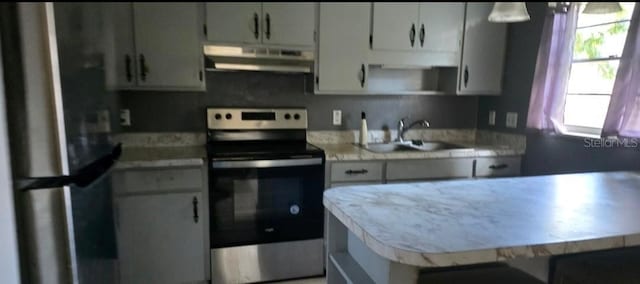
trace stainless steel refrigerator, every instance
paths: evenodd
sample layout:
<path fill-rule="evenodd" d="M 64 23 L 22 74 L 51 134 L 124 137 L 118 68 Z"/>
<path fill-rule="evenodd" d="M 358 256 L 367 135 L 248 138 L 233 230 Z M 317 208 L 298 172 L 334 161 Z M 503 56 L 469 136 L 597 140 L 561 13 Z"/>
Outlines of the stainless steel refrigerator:
<path fill-rule="evenodd" d="M 24 283 L 115 283 L 117 278 L 117 252 L 109 171 L 121 153 L 119 146 L 114 144 L 112 137 L 116 124 L 116 94 L 108 89 L 105 62 L 107 58 L 103 11 L 100 3 L 6 3 L 1 6 L 2 53 L 5 81 L 11 161 L 14 183 L 22 277 Z"/>

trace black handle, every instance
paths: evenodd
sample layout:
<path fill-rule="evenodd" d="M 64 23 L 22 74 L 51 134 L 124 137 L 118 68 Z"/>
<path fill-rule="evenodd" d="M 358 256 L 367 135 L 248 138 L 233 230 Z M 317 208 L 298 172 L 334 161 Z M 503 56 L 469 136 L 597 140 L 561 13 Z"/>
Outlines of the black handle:
<path fill-rule="evenodd" d="M 267 39 L 270 39 L 271 32 L 270 31 L 271 22 L 270 20 L 270 16 L 267 12 L 266 17 L 266 30 L 265 35 Z"/>
<path fill-rule="evenodd" d="M 498 170 L 507 168 L 509 166 L 506 164 L 500 164 L 496 165 L 490 165 L 489 168 L 493 170 Z"/>
<path fill-rule="evenodd" d="M 16 180 L 17 187 L 22 191 L 45 189 L 62 187 L 67 185 L 74 184 L 80 187 L 86 187 L 101 177 L 111 169 L 111 168 L 120 157 L 122 150 L 121 144 L 117 144 L 110 153 L 96 160 L 80 169 L 74 174 L 67 176 L 45 177 L 36 177 L 24 178 Z"/>
<path fill-rule="evenodd" d="M 146 79 L 146 75 L 148 71 L 148 67 L 147 69 L 145 58 L 143 54 L 141 54 L 139 55 L 140 67 L 140 76 L 142 81 L 145 81 Z"/>
<path fill-rule="evenodd" d="M 125 64 L 126 78 L 128 82 L 131 82 L 132 80 L 131 63 L 131 58 L 128 54 L 126 55 L 125 56 Z"/>
<path fill-rule="evenodd" d="M 465 65 L 464 73 L 463 77 L 464 75 L 464 86 L 467 87 L 468 82 L 469 78 L 469 74 L 468 67 L 469 66 Z"/>
<path fill-rule="evenodd" d="M 411 47 L 413 47 L 415 42 L 415 35 L 416 31 L 415 30 L 415 24 L 412 24 L 409 35 L 410 37 L 410 41 Z"/>
<path fill-rule="evenodd" d="M 425 29 L 424 24 L 421 24 L 421 28 L 419 37 L 420 41 L 420 46 L 422 47 L 424 46 L 425 34 Z"/>
<path fill-rule="evenodd" d="M 192 202 L 193 206 L 193 217 L 194 223 L 198 223 L 199 218 L 198 213 L 198 201 L 197 197 L 194 197 Z"/>
<path fill-rule="evenodd" d="M 254 36 L 257 40 L 259 36 L 259 17 L 257 13 L 254 13 Z"/>
<path fill-rule="evenodd" d="M 363 63 L 361 66 L 361 74 L 362 76 L 360 81 L 361 85 L 361 86 L 363 89 L 365 84 L 366 72 L 365 66 Z"/>
<path fill-rule="evenodd" d="M 367 174 L 368 172 L 368 170 L 364 169 L 360 169 L 362 170 L 349 170 L 345 171 L 345 174 L 350 175 Z"/>

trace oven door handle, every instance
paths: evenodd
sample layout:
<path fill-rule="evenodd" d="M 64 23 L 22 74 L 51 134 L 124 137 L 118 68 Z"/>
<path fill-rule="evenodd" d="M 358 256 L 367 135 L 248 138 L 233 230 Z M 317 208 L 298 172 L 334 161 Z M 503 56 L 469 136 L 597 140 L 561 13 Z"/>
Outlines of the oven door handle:
<path fill-rule="evenodd" d="M 306 158 L 304 159 L 287 159 L 265 160 L 232 161 L 213 161 L 211 164 L 212 168 L 217 169 L 249 168 L 264 168 L 287 167 L 297 166 L 322 165 L 322 158 Z"/>

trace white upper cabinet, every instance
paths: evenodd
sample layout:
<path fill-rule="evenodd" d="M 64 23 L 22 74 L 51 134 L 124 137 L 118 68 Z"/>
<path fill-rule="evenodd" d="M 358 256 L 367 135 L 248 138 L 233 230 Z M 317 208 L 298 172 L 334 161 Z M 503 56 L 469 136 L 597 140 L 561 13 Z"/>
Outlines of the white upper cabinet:
<path fill-rule="evenodd" d="M 264 2 L 262 6 L 263 16 L 263 43 L 268 44 L 294 46 L 312 46 L 314 42 L 315 20 L 315 8 L 316 4 L 311 2 L 307 3 L 290 3 Z"/>
<path fill-rule="evenodd" d="M 315 19 L 315 3 L 309 3 L 247 2 L 229 2 L 225 3 L 206 3 L 208 41 L 220 44 L 259 44 L 272 45 L 312 47 L 314 43 Z"/>
<path fill-rule="evenodd" d="M 399 51 L 409 51 L 415 49 L 418 37 L 419 14 L 419 3 L 373 3 L 372 49 Z"/>
<path fill-rule="evenodd" d="M 458 52 L 462 35 L 462 30 L 464 19 L 464 3 L 442 2 L 427 2 L 419 3 L 373 3 L 372 49 L 376 50 L 403 51 L 457 52 Z"/>
<path fill-rule="evenodd" d="M 493 2 L 468 2 L 466 8 L 466 14 L 464 32 L 463 50 L 461 56 L 461 63 L 459 67 L 458 82 L 458 94 L 472 94 L 489 95 L 501 93 L 503 69 L 505 55 L 506 35 L 506 24 L 492 23 L 488 22 L 488 16 L 493 6 Z"/>
<path fill-rule="evenodd" d="M 319 29 L 316 68 L 316 92 L 362 92 L 366 90 L 367 80 L 367 54 L 369 42 L 370 20 L 370 3 L 321 3 L 319 7 Z"/>
<path fill-rule="evenodd" d="M 417 38 L 419 48 L 426 51 L 443 52 L 459 52 L 461 47 L 464 18 L 464 14 L 465 4 L 452 2 L 433 2 L 429 3 L 425 2 L 419 4 L 420 28 L 419 26 Z"/>
<path fill-rule="evenodd" d="M 105 29 L 107 39 L 106 56 L 106 68 L 107 84 L 110 89 L 130 88 L 137 85 L 136 56 L 133 29 L 132 3 L 110 3 L 105 5 L 107 15 Z"/>
<path fill-rule="evenodd" d="M 263 23 L 262 18 L 262 6 L 260 2 L 221 2 L 219 3 L 214 2 L 210 3 L 206 3 L 207 32 L 207 39 L 212 42 L 219 43 L 244 44 L 251 44 L 260 43 L 262 38 L 262 32 L 261 27 Z"/>
<path fill-rule="evenodd" d="M 197 3 L 105 3 L 105 11 L 108 15 L 105 22 L 105 31 L 107 40 L 105 44 L 106 78 L 107 86 L 111 89 L 156 90 L 203 90 L 205 85 L 204 80 L 204 74 L 202 44 L 202 18 Z"/>
<path fill-rule="evenodd" d="M 134 24 L 135 44 L 137 52 L 138 74 L 138 84 L 143 87 L 189 89 L 202 88 L 204 84 L 203 59 L 201 44 L 201 29 L 198 6 L 194 3 L 147 3 L 137 2 L 133 4 L 134 10 Z"/>

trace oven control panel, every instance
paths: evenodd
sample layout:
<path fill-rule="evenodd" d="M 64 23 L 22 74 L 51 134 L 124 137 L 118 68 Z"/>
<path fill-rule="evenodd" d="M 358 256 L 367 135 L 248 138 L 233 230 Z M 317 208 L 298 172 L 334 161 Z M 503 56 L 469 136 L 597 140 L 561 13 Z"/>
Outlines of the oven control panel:
<path fill-rule="evenodd" d="M 302 108 L 261 109 L 225 108 L 207 108 L 207 123 L 208 129 L 217 130 L 253 130 L 276 129 L 307 129 L 307 110 Z"/>

